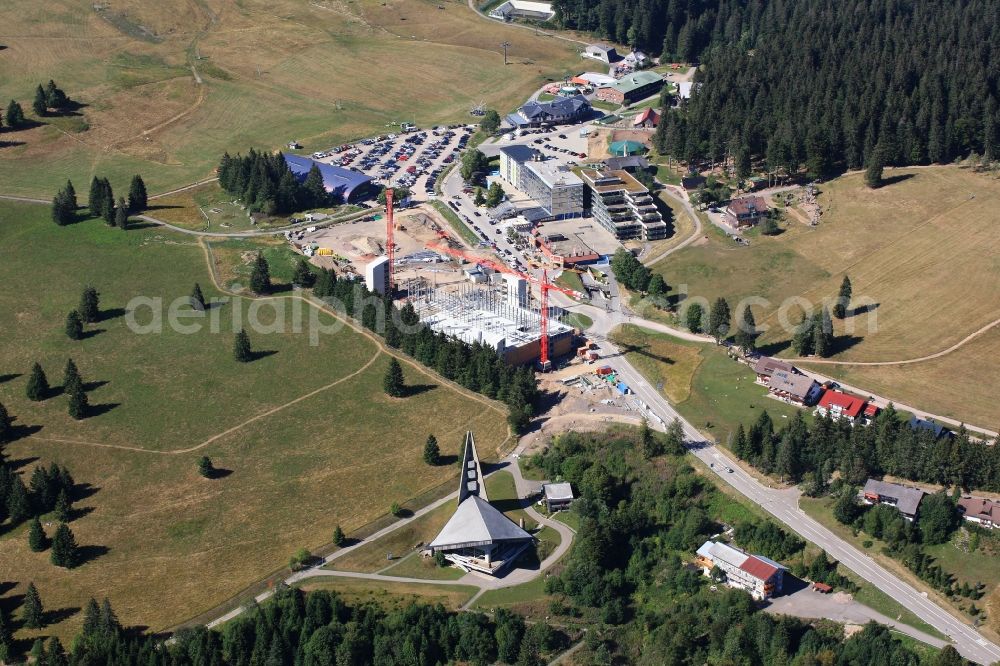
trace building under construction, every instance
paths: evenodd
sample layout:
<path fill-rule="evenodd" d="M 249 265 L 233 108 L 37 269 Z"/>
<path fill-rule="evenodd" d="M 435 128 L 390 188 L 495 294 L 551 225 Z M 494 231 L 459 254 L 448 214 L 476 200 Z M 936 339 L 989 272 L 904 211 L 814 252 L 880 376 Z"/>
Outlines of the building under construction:
<path fill-rule="evenodd" d="M 421 280 L 414 280 L 407 284 L 408 295 L 421 320 L 433 330 L 459 339 L 471 344 L 479 342 L 494 348 L 509 364 L 518 365 L 533 363 L 540 359 L 542 320 L 540 309 L 532 302 L 525 279 L 503 274 L 502 284 L 492 280 L 489 284 L 479 285 L 464 283 L 447 287 L 434 287 Z M 548 324 L 550 358 L 573 353 L 573 328 L 550 316 Z"/>

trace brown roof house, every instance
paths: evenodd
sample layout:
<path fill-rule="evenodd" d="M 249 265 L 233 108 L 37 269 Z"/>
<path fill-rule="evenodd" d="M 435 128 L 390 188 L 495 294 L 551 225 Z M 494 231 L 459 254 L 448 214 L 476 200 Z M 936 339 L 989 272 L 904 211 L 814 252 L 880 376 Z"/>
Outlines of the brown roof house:
<path fill-rule="evenodd" d="M 1000 528 L 1000 503 L 986 498 L 970 497 L 962 497 L 958 502 L 958 507 L 965 520 L 989 529 Z"/>
<path fill-rule="evenodd" d="M 733 229 L 740 229 L 754 226 L 768 215 L 769 209 L 765 201 L 762 197 L 754 195 L 746 196 L 731 200 L 727 206 L 723 218 L 725 223 Z"/>
<path fill-rule="evenodd" d="M 784 401 L 800 406 L 813 405 L 821 395 L 823 390 L 819 383 L 807 376 L 782 369 L 774 372 L 767 383 L 770 394 Z"/>

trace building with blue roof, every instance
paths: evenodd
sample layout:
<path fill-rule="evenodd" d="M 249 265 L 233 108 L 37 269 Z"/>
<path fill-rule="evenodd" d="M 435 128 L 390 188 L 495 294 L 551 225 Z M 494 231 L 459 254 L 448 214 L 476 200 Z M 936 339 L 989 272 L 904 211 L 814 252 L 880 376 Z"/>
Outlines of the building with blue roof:
<path fill-rule="evenodd" d="M 326 191 L 337 196 L 344 202 L 358 201 L 372 195 L 374 191 L 372 178 L 360 172 L 312 160 L 312 159 L 295 155 L 283 154 L 285 160 L 294 176 L 300 181 L 304 181 L 314 164 L 318 167 L 323 179 Z"/>

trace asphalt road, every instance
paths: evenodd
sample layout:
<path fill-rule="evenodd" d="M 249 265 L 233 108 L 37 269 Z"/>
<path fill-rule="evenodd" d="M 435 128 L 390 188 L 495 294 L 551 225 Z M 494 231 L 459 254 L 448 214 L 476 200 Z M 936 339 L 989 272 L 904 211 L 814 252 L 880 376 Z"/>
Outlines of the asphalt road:
<path fill-rule="evenodd" d="M 978 632 L 926 597 L 915 588 L 880 566 L 869 556 L 842 539 L 798 508 L 800 493 L 797 489 L 776 489 L 765 486 L 741 468 L 719 448 L 706 441 L 692 425 L 680 416 L 667 400 L 632 367 L 613 344 L 601 335 L 625 317 L 619 313 L 605 313 L 595 308 L 586 311 L 595 321 L 594 331 L 601 353 L 646 406 L 651 426 L 669 424 L 676 418 L 682 423 L 689 450 L 713 470 L 717 476 L 804 538 L 822 548 L 832 557 L 891 597 L 930 625 L 952 639 L 957 650 L 968 659 L 984 664 L 1000 661 L 1000 647 L 986 640 Z"/>

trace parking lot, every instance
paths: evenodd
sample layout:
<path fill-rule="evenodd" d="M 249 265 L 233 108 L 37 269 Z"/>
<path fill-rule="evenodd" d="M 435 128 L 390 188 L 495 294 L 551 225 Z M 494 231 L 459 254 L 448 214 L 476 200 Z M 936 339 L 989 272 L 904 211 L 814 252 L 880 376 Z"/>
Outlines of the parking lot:
<path fill-rule="evenodd" d="M 370 176 L 378 183 L 386 186 L 410 188 L 412 199 L 425 201 L 434 191 L 434 182 L 444 169 L 458 159 L 477 125 L 452 125 L 423 130 L 412 129 L 365 139 L 356 143 L 337 146 L 328 151 L 313 153 L 312 158 L 318 161 L 358 171 Z"/>

